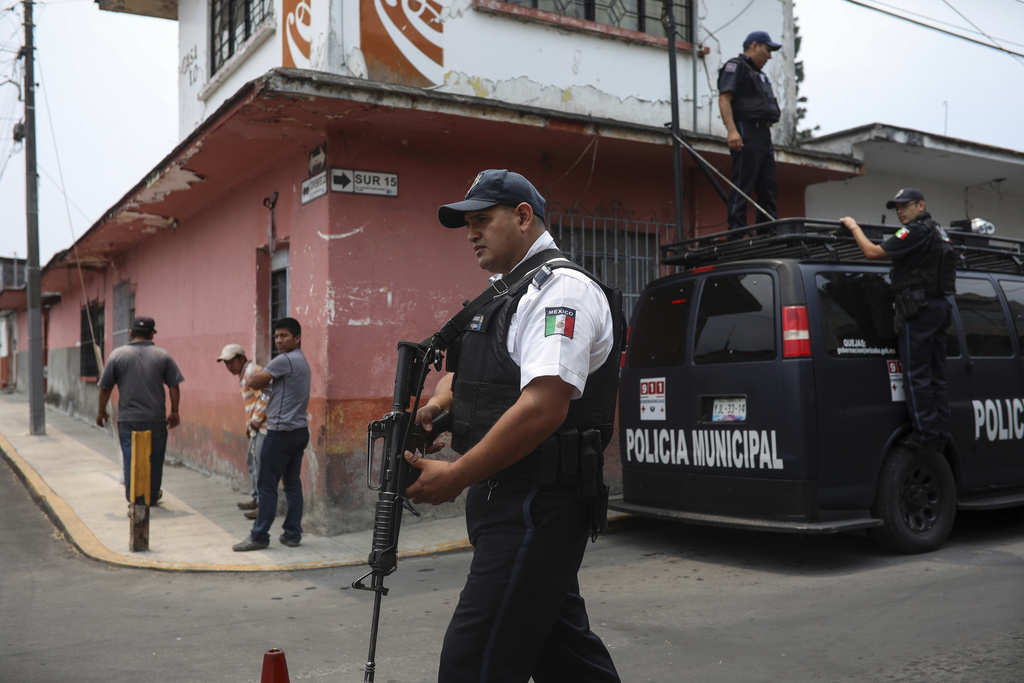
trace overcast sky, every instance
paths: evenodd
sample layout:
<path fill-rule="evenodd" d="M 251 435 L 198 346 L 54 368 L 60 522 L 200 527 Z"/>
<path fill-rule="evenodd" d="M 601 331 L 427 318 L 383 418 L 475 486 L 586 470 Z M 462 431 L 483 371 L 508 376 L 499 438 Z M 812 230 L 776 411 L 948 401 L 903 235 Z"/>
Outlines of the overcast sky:
<path fill-rule="evenodd" d="M 40 211 L 40 262 L 44 266 L 55 253 L 70 246 L 177 145 L 177 22 L 100 11 L 92 0 L 58 1 L 35 6 L 37 61 L 37 123 Z M 1024 151 L 1024 59 L 920 27 L 843 0 L 796 0 L 795 11 L 803 40 L 799 58 L 805 63 L 805 78 L 800 94 L 808 98 L 804 127 L 820 126 L 818 135 L 878 122 Z M 22 117 L 23 105 L 18 99 L 22 71 L 16 53 L 23 41 L 22 6 L 12 0 L 0 0 L 0 256 L 26 256 L 24 152 L 14 147 L 10 131 Z M 1024 6 L 1022 0 L 892 0 L 864 0 L 873 5 L 914 13 L 920 20 L 989 42 L 979 29 L 1010 50 L 1024 52 L 1023 40 Z M 62 176 L 69 204 L 60 190 Z"/>

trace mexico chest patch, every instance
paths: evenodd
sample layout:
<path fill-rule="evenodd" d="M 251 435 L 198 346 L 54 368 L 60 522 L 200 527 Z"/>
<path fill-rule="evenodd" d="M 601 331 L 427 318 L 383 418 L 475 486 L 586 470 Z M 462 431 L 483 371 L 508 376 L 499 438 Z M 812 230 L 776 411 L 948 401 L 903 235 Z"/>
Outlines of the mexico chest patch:
<path fill-rule="evenodd" d="M 573 338 L 575 319 L 576 313 L 575 309 L 564 307 L 556 307 L 554 308 L 546 308 L 545 325 L 545 336 L 561 335 L 571 339 Z"/>

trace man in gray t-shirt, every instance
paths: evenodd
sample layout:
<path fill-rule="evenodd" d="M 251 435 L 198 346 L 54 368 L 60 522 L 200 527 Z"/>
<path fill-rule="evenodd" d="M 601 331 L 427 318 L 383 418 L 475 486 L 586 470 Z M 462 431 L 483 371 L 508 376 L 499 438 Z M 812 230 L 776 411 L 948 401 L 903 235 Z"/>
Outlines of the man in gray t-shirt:
<path fill-rule="evenodd" d="M 287 510 L 279 542 L 291 548 L 300 545 L 302 530 L 303 497 L 301 479 L 301 464 L 304 451 L 309 441 L 307 414 L 310 389 L 311 371 L 301 349 L 301 326 L 294 318 L 284 318 L 274 323 L 274 340 L 279 354 L 249 381 L 249 385 L 257 391 L 269 385 L 270 397 L 266 413 L 268 430 L 261 450 L 258 477 L 258 506 L 256 520 L 248 538 L 232 547 L 236 551 L 247 551 L 265 548 L 269 545 L 269 530 L 276 516 L 278 484 L 282 481 L 287 503 Z"/>
<path fill-rule="evenodd" d="M 101 428 L 109 417 L 106 408 L 115 384 L 119 392 L 117 429 L 122 452 L 125 478 L 126 496 L 130 501 L 131 444 L 133 431 L 151 431 L 150 482 L 150 501 L 155 504 L 160 498 L 168 429 L 177 427 L 180 421 L 178 412 L 180 396 L 179 385 L 184 379 L 173 359 L 167 351 L 155 346 L 152 340 L 156 332 L 154 319 L 140 316 L 132 324 L 129 343 L 114 350 L 108 359 L 98 383 L 100 389 L 96 422 Z M 165 384 L 170 398 L 170 412 L 166 413 Z"/>

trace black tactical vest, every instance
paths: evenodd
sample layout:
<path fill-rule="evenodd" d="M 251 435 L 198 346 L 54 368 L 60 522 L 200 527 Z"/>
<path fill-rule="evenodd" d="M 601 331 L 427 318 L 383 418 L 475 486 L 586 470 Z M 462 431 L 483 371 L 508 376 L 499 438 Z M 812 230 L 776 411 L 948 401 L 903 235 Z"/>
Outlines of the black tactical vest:
<path fill-rule="evenodd" d="M 728 61 L 737 64 L 737 90 L 733 94 L 731 104 L 734 120 L 739 121 L 743 120 L 764 121 L 771 123 L 779 122 L 781 112 L 769 80 L 761 72 L 754 68 L 749 58 L 743 54 Z"/>
<path fill-rule="evenodd" d="M 928 217 L 915 222 L 925 226 L 928 230 L 927 250 L 919 257 L 894 260 L 891 271 L 892 289 L 894 293 L 908 290 L 923 289 L 929 297 L 938 297 L 955 294 L 956 260 L 956 253 L 953 247 L 944 237 L 944 233 L 938 223 Z"/>
<path fill-rule="evenodd" d="M 448 370 L 454 372 L 452 416 L 452 448 L 459 453 L 464 453 L 477 444 L 497 421 L 520 398 L 520 370 L 507 351 L 507 336 L 512 315 L 528 287 L 547 284 L 551 279 L 542 280 L 542 274 L 546 269 L 569 268 L 586 273 L 583 269 L 568 261 L 558 261 L 543 266 L 534 278 L 496 298 L 478 311 L 458 342 L 459 347 L 449 358 L 456 357 L 455 364 L 449 363 Z M 623 332 L 620 290 L 608 288 L 595 279 L 608 298 L 615 330 L 613 346 L 604 364 L 588 377 L 582 397 L 570 402 L 568 415 L 558 431 L 596 429 L 600 431 L 603 448 L 610 441 L 613 425 Z"/>

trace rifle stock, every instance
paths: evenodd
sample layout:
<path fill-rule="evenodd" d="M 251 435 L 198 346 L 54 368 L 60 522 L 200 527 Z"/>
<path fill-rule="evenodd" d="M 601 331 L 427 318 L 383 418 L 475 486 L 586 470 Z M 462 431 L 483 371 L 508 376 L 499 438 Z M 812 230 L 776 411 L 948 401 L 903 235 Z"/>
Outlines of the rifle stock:
<path fill-rule="evenodd" d="M 420 343 L 399 341 L 395 386 L 391 413 L 368 424 L 367 459 L 367 484 L 370 489 L 378 491 L 371 548 L 367 563 L 371 570 L 352 583 L 352 588 L 374 592 L 374 603 L 368 660 L 364 672 L 364 683 L 370 683 L 374 680 L 376 643 L 382 597 L 388 593 L 383 580 L 396 570 L 399 533 L 403 508 L 419 516 L 404 496 L 406 488 L 416 480 L 420 472 L 408 464 L 404 457 L 405 450 L 419 449 L 424 452 L 437 436 L 450 429 L 450 416 L 446 411 L 435 419 L 431 433 L 413 425 L 423 383 L 430 366 L 440 367 L 441 354 L 428 340 Z M 362 582 L 370 576 L 369 586 Z M 414 405 L 410 412 L 409 405 L 412 400 Z M 381 444 L 378 461 L 377 448 Z"/>

